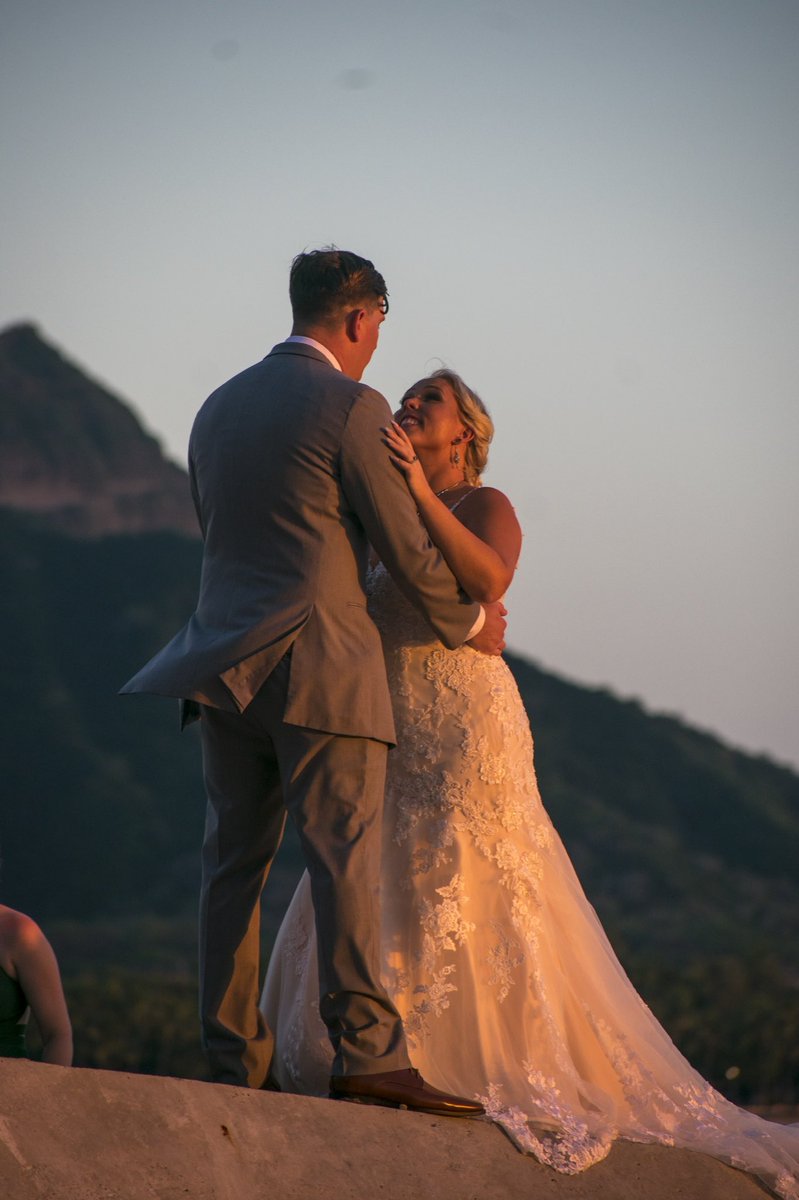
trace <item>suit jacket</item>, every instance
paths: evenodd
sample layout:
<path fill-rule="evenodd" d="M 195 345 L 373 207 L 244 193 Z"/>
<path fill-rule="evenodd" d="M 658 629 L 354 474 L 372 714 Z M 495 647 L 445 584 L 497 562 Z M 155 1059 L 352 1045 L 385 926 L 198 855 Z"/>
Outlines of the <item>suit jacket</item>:
<path fill-rule="evenodd" d="M 476 619 L 480 608 L 466 597 L 424 531 L 403 478 L 390 463 L 380 430 L 392 416 L 381 394 L 341 374 L 316 349 L 301 343 L 281 343 L 264 359 L 227 382 L 211 395 L 196 417 L 190 440 L 190 483 L 205 543 L 198 604 L 186 627 L 123 687 L 122 692 L 144 692 L 179 697 L 243 710 L 278 661 L 292 648 L 286 722 L 334 733 L 394 741 L 394 729 L 380 637 L 366 610 L 365 579 L 370 542 L 401 589 L 422 612 L 445 647 L 460 646 Z"/>

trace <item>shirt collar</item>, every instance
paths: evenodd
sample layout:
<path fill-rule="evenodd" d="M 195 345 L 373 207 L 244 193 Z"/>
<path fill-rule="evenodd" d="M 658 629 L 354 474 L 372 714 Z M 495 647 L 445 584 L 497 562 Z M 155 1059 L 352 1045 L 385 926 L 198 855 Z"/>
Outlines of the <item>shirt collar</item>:
<path fill-rule="evenodd" d="M 321 352 L 335 369 L 341 372 L 342 370 L 341 366 L 336 358 L 328 348 L 319 342 L 311 338 L 301 335 L 291 335 L 284 340 L 290 343 L 299 343 L 307 345 Z"/>

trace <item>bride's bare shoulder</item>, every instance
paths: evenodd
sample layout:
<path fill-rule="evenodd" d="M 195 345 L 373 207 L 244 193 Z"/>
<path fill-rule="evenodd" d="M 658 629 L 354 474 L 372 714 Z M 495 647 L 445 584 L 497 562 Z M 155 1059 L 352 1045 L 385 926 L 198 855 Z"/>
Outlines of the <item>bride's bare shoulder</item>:
<path fill-rule="evenodd" d="M 510 500 L 505 493 L 494 487 L 482 485 L 477 487 L 469 494 L 469 498 L 474 502 L 478 502 L 482 505 L 503 507 L 508 508 L 513 512 L 513 507 Z"/>
<path fill-rule="evenodd" d="M 509 567 L 515 568 L 521 549 L 522 532 L 514 509 L 508 497 L 496 488 L 482 486 L 468 494 L 458 508 L 457 515 L 465 526 L 478 537 L 496 550 Z"/>
<path fill-rule="evenodd" d="M 505 493 L 496 488 L 487 486 L 480 486 L 467 494 L 459 508 L 494 520 L 498 519 L 518 524 L 516 513 L 510 500 Z"/>

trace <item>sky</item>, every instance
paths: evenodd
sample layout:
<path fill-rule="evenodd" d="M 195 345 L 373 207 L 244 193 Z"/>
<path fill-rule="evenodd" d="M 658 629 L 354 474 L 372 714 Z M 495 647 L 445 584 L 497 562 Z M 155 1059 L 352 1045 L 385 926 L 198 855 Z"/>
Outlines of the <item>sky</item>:
<path fill-rule="evenodd" d="M 445 363 L 484 397 L 497 430 L 486 481 L 510 495 L 525 532 L 522 560 L 509 596 L 509 648 L 564 676 L 641 700 L 650 711 L 673 713 L 735 745 L 799 767 L 797 512 L 797 381 L 799 377 L 799 4 L 794 0 L 315 0 L 4 0 L 0 63 L 1 237 L 0 326 L 32 319 L 45 337 L 131 405 L 174 460 L 184 463 L 191 421 L 204 396 L 289 333 L 288 269 L 295 252 L 331 243 L 371 257 L 387 280 L 392 308 L 365 379 L 396 403 L 409 383 Z"/>

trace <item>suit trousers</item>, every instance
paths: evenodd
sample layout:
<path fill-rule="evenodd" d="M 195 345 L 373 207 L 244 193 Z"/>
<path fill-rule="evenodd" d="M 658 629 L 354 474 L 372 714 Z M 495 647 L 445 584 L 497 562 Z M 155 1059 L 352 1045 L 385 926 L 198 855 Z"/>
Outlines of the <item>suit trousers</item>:
<path fill-rule="evenodd" d="M 373 739 L 342 736 L 284 723 L 291 654 L 277 665 L 243 714 L 203 706 L 201 727 L 207 806 L 200 912 L 200 1005 L 204 1044 L 214 1081 L 258 1088 L 267 1080 L 274 1040 L 260 1012 L 260 896 L 281 840 L 287 811 L 296 824 L 310 879 L 317 930 L 321 1014 L 334 1049 L 333 1074 L 343 1076 L 406 1068 L 409 1064 L 401 1019 L 380 982 L 380 928 L 379 879 L 382 817 L 387 746 Z"/>

